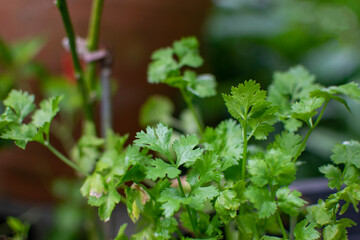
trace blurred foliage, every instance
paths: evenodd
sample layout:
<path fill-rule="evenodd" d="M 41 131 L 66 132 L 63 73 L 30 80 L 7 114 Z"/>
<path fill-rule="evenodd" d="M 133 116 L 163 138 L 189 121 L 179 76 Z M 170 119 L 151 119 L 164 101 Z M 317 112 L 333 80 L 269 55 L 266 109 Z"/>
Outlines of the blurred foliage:
<path fill-rule="evenodd" d="M 256 79 L 265 89 L 273 79 L 269 78 L 276 71 L 282 71 L 294 65 L 301 64 L 317 77 L 317 81 L 326 86 L 337 84 L 342 84 L 352 81 L 360 81 L 360 27 L 359 23 L 360 11 L 360 1 L 355 0 L 213 0 L 214 6 L 207 20 L 204 31 L 205 53 L 210 63 L 209 68 L 216 77 L 219 83 L 218 92 L 224 92 L 232 86 L 249 79 Z M 300 176 L 313 176 L 320 173 L 310 170 L 329 160 L 325 157 L 331 153 L 331 146 L 348 138 L 358 138 L 360 134 L 360 126 L 355 120 L 360 114 L 360 109 L 355 107 L 353 102 L 349 99 L 348 104 L 353 114 L 348 113 L 337 103 L 331 104 L 324 117 L 324 122 L 309 140 L 309 151 L 304 154 L 303 160 L 307 159 L 309 168 L 305 169 L 300 168 Z M 224 118 L 222 98 L 215 98 L 206 103 L 207 107 L 211 106 L 212 111 L 207 111 L 205 118 L 214 123 Z"/>

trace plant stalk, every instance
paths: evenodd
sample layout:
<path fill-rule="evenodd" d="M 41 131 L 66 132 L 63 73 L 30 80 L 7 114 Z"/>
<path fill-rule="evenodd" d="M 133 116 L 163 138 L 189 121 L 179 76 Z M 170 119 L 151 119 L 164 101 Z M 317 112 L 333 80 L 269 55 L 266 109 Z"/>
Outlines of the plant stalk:
<path fill-rule="evenodd" d="M 98 48 L 99 40 L 100 27 L 103 7 L 104 5 L 104 0 L 93 0 L 89 28 L 88 30 L 87 47 L 90 52 L 95 50 Z M 91 62 L 87 64 L 86 69 L 85 76 L 90 90 L 93 91 L 95 87 L 96 79 L 96 62 Z"/>
<path fill-rule="evenodd" d="M 247 132 L 247 115 L 245 115 L 244 123 L 243 128 L 243 142 L 244 140 L 243 147 L 243 151 L 242 166 L 242 170 L 241 179 L 244 180 L 245 180 L 246 175 L 246 171 L 247 153 L 247 147 L 248 143 Z"/>
<path fill-rule="evenodd" d="M 200 119 L 199 115 L 196 112 L 193 104 L 191 100 L 184 90 L 185 89 L 180 88 L 182 96 L 183 97 L 194 118 L 195 118 L 196 124 L 197 124 L 200 135 L 204 134 L 203 133 L 203 126 Z"/>
<path fill-rule="evenodd" d="M 279 225 L 282 233 L 283 237 L 284 240 L 287 239 L 288 239 L 288 237 L 286 231 L 282 222 L 280 214 L 278 208 L 276 211 L 276 215 L 278 222 Z"/>
<path fill-rule="evenodd" d="M 193 218 L 195 217 L 191 214 L 191 210 L 189 206 L 187 205 L 186 204 L 186 209 L 188 213 L 191 223 L 192 227 L 194 231 L 195 237 L 197 236 L 197 226 L 196 219 Z M 180 178 L 181 177 L 177 177 L 177 179 L 179 186 L 182 196 L 183 197 L 185 198 L 186 197 L 185 194 Z"/>
<path fill-rule="evenodd" d="M 56 149 L 47 141 L 45 141 L 44 144 L 44 146 L 48 148 L 51 152 L 66 164 L 70 167 L 86 176 L 89 176 L 89 174 L 83 170 L 73 162 L 61 153 Z"/>
<path fill-rule="evenodd" d="M 301 154 L 303 148 L 305 147 L 306 143 L 312 132 L 316 127 L 319 123 L 329 102 L 329 100 L 326 100 L 322 109 L 316 121 L 310 128 L 303 140 L 297 152 L 294 157 L 293 161 L 296 162 L 299 157 Z"/>
<path fill-rule="evenodd" d="M 89 103 L 89 95 L 87 87 L 85 81 L 79 58 L 77 52 L 76 43 L 76 39 L 70 17 L 68 9 L 66 0 L 56 0 L 55 3 L 58 8 L 60 12 L 65 29 L 66 33 L 69 43 L 70 50 L 74 67 L 75 75 L 81 94 L 85 112 L 86 118 L 91 121 L 93 121 L 93 115 L 91 106 Z"/>

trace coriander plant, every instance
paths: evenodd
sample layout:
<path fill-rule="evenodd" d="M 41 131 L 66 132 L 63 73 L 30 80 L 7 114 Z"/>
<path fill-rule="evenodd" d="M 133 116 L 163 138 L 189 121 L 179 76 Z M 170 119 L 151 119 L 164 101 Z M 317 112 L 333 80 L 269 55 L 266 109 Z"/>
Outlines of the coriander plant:
<path fill-rule="evenodd" d="M 0 116 L 0 138 L 13 140 L 18 147 L 25 149 L 28 142 L 35 141 L 45 146 L 61 160 L 78 172 L 84 180 L 80 191 L 91 206 L 97 207 L 100 220 L 109 221 L 116 205 L 124 203 L 132 221 L 138 223 L 138 230 L 130 239 L 295 239 L 299 240 L 332 239 L 347 239 L 347 229 L 357 223 L 341 216 L 351 205 L 357 212 L 360 199 L 359 171 L 360 143 L 354 140 L 338 144 L 333 148 L 332 163 L 318 169 L 329 179 L 329 187 L 335 189 L 335 193 L 311 206 L 301 196 L 300 192 L 289 187 L 295 179 L 300 157 L 311 134 L 322 119 L 330 101 L 337 101 L 350 111 L 346 101 L 350 99 L 360 102 L 360 89 L 357 83 L 350 83 L 339 86 L 324 87 L 315 82 L 315 77 L 300 65 L 285 72 L 275 72 L 273 83 L 267 91 L 261 89 L 260 85 L 253 80 L 245 81 L 222 95 L 226 106 L 232 118 L 223 121 L 214 127 L 205 127 L 199 110 L 194 105 L 194 98 L 206 98 L 216 95 L 216 80 L 211 74 L 197 74 L 195 69 L 202 65 L 203 60 L 199 53 L 197 38 L 187 37 L 175 42 L 172 46 L 154 52 L 148 71 L 149 83 L 163 83 L 180 90 L 188 109 L 179 120 L 172 116 L 173 108 L 168 99 L 161 97 L 153 98 L 145 106 L 142 112 L 142 123 L 152 123 L 146 129 L 137 133 L 134 142 L 126 144 L 128 137 L 115 134 L 108 124 L 105 136 L 99 137 L 96 132 L 91 94 L 93 87 L 94 64 L 90 63 L 85 75 L 80 64 L 70 19 L 65 0 L 58 0 L 57 4 L 63 17 L 84 108 L 85 118 L 83 134 L 73 148 L 71 159 L 61 153 L 51 144 L 50 133 L 51 122 L 59 111 L 60 95 L 42 101 L 37 108 L 34 95 L 13 89 L 4 101 L 5 110 Z M 126 223 L 119 228 L 116 239 L 129 239 L 125 234 Z M 266 138 L 269 143 L 264 147 Z"/>

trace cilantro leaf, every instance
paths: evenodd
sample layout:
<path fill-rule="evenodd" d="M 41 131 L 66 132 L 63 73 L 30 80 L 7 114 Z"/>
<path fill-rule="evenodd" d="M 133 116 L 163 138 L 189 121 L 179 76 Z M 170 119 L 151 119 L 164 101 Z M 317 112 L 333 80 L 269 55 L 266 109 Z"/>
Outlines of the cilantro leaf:
<path fill-rule="evenodd" d="M 325 175 L 325 176 L 329 181 L 330 182 L 328 184 L 331 189 L 337 188 L 335 189 L 339 190 L 341 189 L 342 181 L 342 174 L 340 169 L 334 165 L 328 164 L 329 165 L 321 166 L 319 169 L 319 171 Z"/>
<path fill-rule="evenodd" d="M 18 123 L 21 123 L 25 117 L 35 109 L 34 99 L 35 99 L 34 95 L 30 95 L 26 92 L 24 92 L 20 90 L 12 90 L 9 94 L 7 98 L 3 102 L 6 107 L 10 107 L 18 117 Z"/>
<path fill-rule="evenodd" d="M 275 72 L 273 77 L 273 81 L 269 88 L 269 99 L 276 105 L 281 106 L 281 110 L 283 114 L 289 114 L 291 110 L 291 104 L 299 99 L 309 97 L 310 92 L 315 90 L 319 88 L 319 84 L 315 84 L 315 76 L 311 74 L 302 66 L 296 66 L 291 68 L 285 72 Z"/>
<path fill-rule="evenodd" d="M 239 84 L 238 87 L 231 87 L 231 95 L 223 94 L 224 100 L 230 114 L 235 118 L 241 122 L 249 118 L 254 114 L 260 109 L 263 110 L 263 106 L 266 102 L 266 92 L 260 89 L 260 84 L 259 84 L 252 80 L 243 82 L 243 84 Z"/>
<path fill-rule="evenodd" d="M 33 141 L 37 134 L 37 130 L 35 126 L 32 124 L 23 124 L 21 125 L 11 125 L 1 134 L 1 138 L 6 139 L 14 140 L 16 145 L 21 148 L 24 149 L 29 141 Z"/>
<path fill-rule="evenodd" d="M 85 197 L 94 197 L 99 198 L 104 194 L 106 190 L 104 177 L 96 172 L 94 173 L 88 177 L 87 177 L 82 186 L 80 189 L 81 194 Z"/>
<path fill-rule="evenodd" d="M 203 64 L 203 60 L 199 54 L 198 47 L 199 49 L 199 44 L 196 38 L 194 37 L 187 37 L 185 38 L 180 39 L 182 40 L 176 41 L 174 42 L 173 47 L 174 52 L 177 56 L 179 59 L 179 63 L 180 67 L 182 66 L 199 67 Z"/>
<path fill-rule="evenodd" d="M 177 157 L 176 166 L 178 167 L 182 165 L 183 163 L 187 167 L 189 167 L 194 164 L 195 161 L 202 155 L 203 151 L 202 149 L 198 148 L 194 149 L 199 143 L 199 141 L 196 135 L 191 135 L 187 136 L 182 136 L 173 143 L 172 147 L 175 152 Z"/>
<path fill-rule="evenodd" d="M 237 210 L 238 210 L 242 201 L 239 200 L 237 194 L 234 190 L 230 189 L 225 189 L 227 190 L 222 191 L 217 199 L 216 198 L 215 207 L 214 205 L 217 215 L 218 213 L 220 217 L 224 222 L 225 224 L 229 223 L 237 214 Z"/>
<path fill-rule="evenodd" d="M 271 144 L 270 144 L 268 149 L 281 149 L 281 150 L 284 154 L 294 156 L 298 150 L 301 144 L 302 138 L 300 135 L 292 133 L 293 132 L 284 131 L 280 134 L 275 136 L 275 141 Z"/>
<path fill-rule="evenodd" d="M 358 207 L 357 207 L 360 201 L 360 185 L 358 184 L 350 184 L 352 185 L 348 186 L 339 192 L 337 193 L 340 195 L 340 199 L 342 199 L 352 204 L 356 212 L 359 212 Z"/>
<path fill-rule="evenodd" d="M 179 176 L 181 172 L 180 170 L 173 166 L 169 164 L 158 158 L 156 158 L 155 161 L 151 161 L 150 164 L 152 166 L 147 166 L 146 169 L 146 177 L 155 181 L 158 178 L 165 178 L 166 174 L 169 178 L 173 179 Z"/>
<path fill-rule="evenodd" d="M 192 92 L 195 95 L 201 98 L 211 97 L 216 95 L 216 83 L 215 78 L 213 75 L 209 74 L 203 74 L 198 76 L 195 72 L 188 70 L 184 72 L 184 80 L 188 82 L 186 85 L 188 91 Z"/>
<path fill-rule="evenodd" d="M 136 145 L 145 148 L 164 154 L 166 156 L 170 156 L 170 140 L 172 133 L 172 129 L 170 129 L 161 123 L 160 123 L 154 128 L 150 127 L 150 126 L 146 128 L 146 132 L 142 131 L 137 133 L 136 136 L 137 139 L 134 142 Z"/>
<path fill-rule="evenodd" d="M 174 55 L 173 49 L 169 48 L 163 48 L 165 49 L 160 49 L 154 52 L 151 58 L 154 61 L 149 64 L 148 73 L 148 81 L 151 83 L 156 83 L 163 82 L 169 77 L 172 75 L 174 76 L 178 76 L 179 74 L 179 69 L 178 64 L 174 58 L 173 57 L 173 53 Z"/>
<path fill-rule="evenodd" d="M 198 159 L 193 166 L 191 172 L 188 174 L 187 178 L 187 182 L 194 188 L 201 186 L 213 180 L 217 182 L 219 182 L 220 181 L 222 177 L 222 173 L 218 170 L 220 167 L 220 162 L 219 164 L 217 155 L 212 152 L 208 152 L 204 154 L 204 156 Z"/>
<path fill-rule="evenodd" d="M 256 139 L 266 139 L 266 137 L 273 129 L 272 124 L 276 123 L 276 108 L 271 103 L 266 101 L 266 91 L 260 90 L 260 85 L 253 80 L 249 80 L 241 84 L 237 87 L 232 87 L 231 91 L 231 95 L 223 94 L 224 100 L 230 114 L 240 122 L 242 126 L 245 126 L 245 122 L 249 122 L 249 130 L 250 134 L 249 138 L 254 135 Z"/>
<path fill-rule="evenodd" d="M 353 141 L 347 141 L 341 144 L 336 144 L 332 151 L 333 151 L 333 155 L 331 157 L 332 161 L 337 164 L 342 164 L 340 163 L 347 164 L 351 164 L 360 169 L 360 160 L 359 162 L 360 156 L 360 143 L 352 140 Z"/>
<path fill-rule="evenodd" d="M 296 226 L 294 230 L 294 235 L 296 240 L 315 240 L 320 238 L 320 234 L 319 233 L 315 228 L 316 224 L 314 223 L 308 223 L 310 222 L 306 219 L 302 220 L 304 221 L 299 222 Z"/>
<path fill-rule="evenodd" d="M 98 213 L 99 212 L 100 219 L 106 222 L 109 221 L 113 210 L 114 209 L 116 204 L 120 202 L 121 197 L 119 193 L 117 191 L 114 185 L 109 185 L 111 186 L 107 194 L 103 194 L 100 198 L 90 196 L 88 201 L 89 205 L 99 207 Z"/>
<path fill-rule="evenodd" d="M 235 122 L 232 118 L 227 120 L 223 121 L 215 128 L 207 127 L 203 135 L 202 143 L 204 146 L 206 151 L 213 151 L 219 156 L 221 163 L 221 172 L 232 166 L 238 164 L 238 160 L 242 158 L 242 148 L 243 138 L 242 131 L 240 125 Z"/>
<path fill-rule="evenodd" d="M 113 239 L 116 240 L 128 240 L 128 238 L 125 234 L 125 230 L 127 226 L 127 223 L 123 223 L 125 224 L 122 224 L 115 238 Z"/>
<path fill-rule="evenodd" d="M 320 225 L 326 225 L 332 222 L 332 219 L 333 213 L 332 209 L 327 209 L 324 201 L 320 199 L 317 205 L 310 206 L 308 209 L 309 216 L 307 217 L 314 220 L 315 222 Z"/>
<path fill-rule="evenodd" d="M 156 225 L 156 229 L 155 229 L 153 237 L 154 237 L 157 239 L 162 240 L 171 239 L 172 237 L 172 233 L 173 233 L 177 230 L 178 224 L 177 220 L 175 218 L 171 217 L 169 218 L 165 218 L 159 219 L 158 223 Z"/>
<path fill-rule="evenodd" d="M 253 203 L 255 208 L 259 210 L 258 211 L 257 213 L 260 219 L 267 218 L 271 216 L 276 212 L 277 208 L 276 202 L 271 198 L 269 190 L 266 188 L 259 188 L 254 186 L 250 186 L 246 189 L 245 194 L 245 195 L 249 200 L 249 201 Z"/>
<path fill-rule="evenodd" d="M 311 119 L 317 112 L 316 110 L 321 107 L 324 102 L 324 98 L 304 98 L 292 105 L 292 117 L 303 121 L 310 126 L 312 126 Z"/>
<path fill-rule="evenodd" d="M 50 124 L 52 120 L 59 111 L 59 104 L 62 98 L 63 97 L 56 96 L 58 97 L 53 97 L 46 100 L 43 100 L 40 104 L 40 109 L 36 110 L 33 115 L 32 118 L 32 122 L 36 127 L 41 128 L 42 128 L 45 134 L 49 134 L 50 126 Z"/>
<path fill-rule="evenodd" d="M 163 203 L 160 208 L 164 210 L 164 213 L 165 217 L 170 217 L 174 215 L 174 213 L 178 211 L 182 202 L 183 198 L 179 189 L 173 188 L 168 188 L 162 191 L 160 196 L 157 200 L 161 203 Z"/>
<path fill-rule="evenodd" d="M 301 197 L 301 193 L 295 190 L 291 191 L 288 187 L 284 187 L 277 190 L 276 195 L 277 199 L 277 203 L 280 209 L 291 216 L 295 216 L 299 214 L 300 208 L 304 206 L 307 202 L 300 198 Z"/>
<path fill-rule="evenodd" d="M 267 184 L 278 186 L 284 186 L 291 184 L 295 179 L 296 168 L 295 167 L 295 163 L 291 161 L 291 156 L 285 154 L 279 149 L 270 149 L 265 155 L 259 154 L 255 156 L 248 161 L 248 170 L 251 175 L 250 180 L 255 184 L 260 187 L 264 186 Z"/>

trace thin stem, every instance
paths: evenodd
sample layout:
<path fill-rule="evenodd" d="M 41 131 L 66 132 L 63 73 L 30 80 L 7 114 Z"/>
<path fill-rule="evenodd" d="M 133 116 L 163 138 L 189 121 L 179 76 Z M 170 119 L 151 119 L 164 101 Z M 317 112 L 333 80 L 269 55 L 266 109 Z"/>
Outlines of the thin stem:
<path fill-rule="evenodd" d="M 44 146 L 48 148 L 51 152 L 66 164 L 70 167 L 86 176 L 90 176 L 89 175 L 86 171 L 83 170 L 73 162 L 61 153 L 56 149 L 47 141 L 45 141 L 44 144 Z"/>
<path fill-rule="evenodd" d="M 186 92 L 181 87 L 181 93 L 185 101 L 193 116 L 194 117 L 200 133 L 202 136 L 203 130 L 203 126 L 200 119 L 199 115 L 196 112 L 192 102 L 190 98 Z"/>
<path fill-rule="evenodd" d="M 88 30 L 87 47 L 90 52 L 95 50 L 98 48 L 99 38 L 100 27 L 102 14 L 102 10 L 104 5 L 104 0 L 93 0 L 92 9 L 90 20 L 89 28 Z M 95 86 L 96 74 L 96 62 L 90 62 L 86 67 L 86 79 L 88 83 L 91 90 L 94 90 Z"/>
<path fill-rule="evenodd" d="M 290 235 L 289 233 L 290 240 L 294 240 L 294 230 L 296 226 L 297 222 L 297 216 L 290 216 Z"/>
<path fill-rule="evenodd" d="M 188 213 L 195 236 L 197 235 L 197 225 L 196 218 L 195 220 L 192 214 L 191 215 L 191 210 L 189 206 L 187 205 L 186 204 L 186 209 Z M 184 198 L 186 197 L 185 192 L 182 185 L 180 177 L 178 175 L 177 179 L 179 187 L 179 188 L 181 192 L 182 197 Z M 170 162 L 172 166 L 177 167 L 175 163 L 175 162 L 170 155 L 171 154 L 167 154 L 166 156 Z"/>
<path fill-rule="evenodd" d="M 84 75 L 81 66 L 76 47 L 76 40 L 69 13 L 67 5 L 66 0 L 56 0 L 55 3 L 58 8 L 60 12 L 65 29 L 67 37 L 69 42 L 70 50 L 74 67 L 75 72 L 75 76 L 79 86 L 86 116 L 87 120 L 93 120 L 93 116 L 92 109 L 89 103 L 89 96 L 87 87 L 84 79 Z"/>
<path fill-rule="evenodd" d="M 283 239 L 288 239 L 288 237 L 286 231 L 282 222 L 280 214 L 278 210 L 276 210 L 276 215 L 278 222 L 279 225 L 283 236 Z"/>
<path fill-rule="evenodd" d="M 191 223 L 192 227 L 194 231 L 195 236 L 196 238 L 197 232 L 197 227 L 196 218 L 195 220 L 192 214 L 191 215 L 191 210 L 189 206 L 187 205 L 186 204 L 186 209 L 188 213 Z M 181 182 L 180 177 L 177 177 L 177 179 L 179 186 L 182 196 L 183 197 L 185 198 L 186 196 Z"/>
<path fill-rule="evenodd" d="M 297 152 L 294 157 L 293 161 L 296 162 L 301 153 L 305 146 L 307 141 L 310 136 L 312 132 L 316 127 L 319 123 L 321 119 L 328 104 L 329 100 L 326 100 L 322 109 L 316 121 L 310 128 L 303 140 Z"/>
<path fill-rule="evenodd" d="M 242 170 L 241 179 L 244 180 L 245 180 L 246 172 L 247 153 L 248 138 L 247 137 L 247 116 L 245 116 L 243 127 L 243 142 L 244 140 L 243 147 L 243 153 L 242 166 Z"/>

